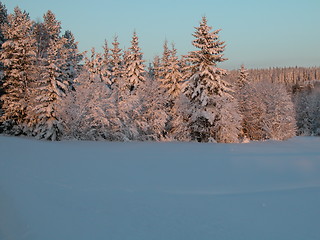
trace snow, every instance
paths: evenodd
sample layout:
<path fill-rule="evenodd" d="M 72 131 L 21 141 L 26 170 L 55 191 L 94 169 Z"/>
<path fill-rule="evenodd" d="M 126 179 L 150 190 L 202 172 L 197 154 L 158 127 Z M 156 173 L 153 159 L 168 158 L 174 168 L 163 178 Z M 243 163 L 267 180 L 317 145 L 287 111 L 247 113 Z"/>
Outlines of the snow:
<path fill-rule="evenodd" d="M 119 143 L 113 142 L 79 142 L 75 141 L 47 142 L 24 138 L 0 136 L 0 240 L 52 240 L 65 239 L 88 240 L 86 239 L 131 240 L 199 240 L 215 239 L 222 240 L 264 240 L 276 239 L 283 240 L 320 239 L 320 138 L 312 137 L 297 137 L 284 142 L 271 141 L 242 144 L 179 143 L 175 142 L 162 143 L 140 142 Z"/>

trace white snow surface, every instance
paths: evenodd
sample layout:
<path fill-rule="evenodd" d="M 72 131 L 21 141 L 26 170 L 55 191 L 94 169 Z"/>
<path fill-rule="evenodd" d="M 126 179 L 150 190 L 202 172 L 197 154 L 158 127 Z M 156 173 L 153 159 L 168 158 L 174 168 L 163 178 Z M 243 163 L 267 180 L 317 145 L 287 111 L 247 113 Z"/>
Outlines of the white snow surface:
<path fill-rule="evenodd" d="M 71 141 L 53 142 L 39 141 L 32 139 L 0 136 L 0 240 L 7 240 L 183 240 L 320 240 L 320 138 L 312 137 L 298 137 L 282 142 L 271 141 L 242 144 L 167 143 L 133 142 L 128 143 Z"/>

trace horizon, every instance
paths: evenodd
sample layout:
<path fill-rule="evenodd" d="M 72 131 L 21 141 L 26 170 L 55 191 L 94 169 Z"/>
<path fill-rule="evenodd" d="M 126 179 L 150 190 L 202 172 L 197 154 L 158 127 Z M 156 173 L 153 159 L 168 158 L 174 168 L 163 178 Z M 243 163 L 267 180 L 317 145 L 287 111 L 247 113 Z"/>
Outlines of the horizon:
<path fill-rule="evenodd" d="M 142 50 L 146 66 L 151 62 L 155 56 L 161 56 L 163 49 L 163 44 L 166 39 L 169 44 L 174 43 L 180 57 L 195 49 L 191 43 L 193 39 L 194 27 L 198 26 L 202 16 L 206 16 L 208 20 L 208 25 L 213 27 L 213 30 L 222 29 L 219 34 L 220 40 L 225 42 L 226 46 L 224 56 L 229 59 L 218 66 L 229 70 L 238 69 L 243 64 L 249 69 L 256 69 L 278 67 L 312 67 L 319 66 L 320 60 L 320 32 L 316 30 L 316 23 L 320 22 L 320 2 L 316 0 L 310 0 L 302 2 L 296 0 L 279 2 L 274 0 L 265 3 L 248 0 L 240 2 L 233 0 L 228 0 L 223 2 L 204 0 L 199 0 L 196 4 L 188 0 L 182 2 L 175 0 L 165 0 L 161 2 L 141 0 L 133 2 L 125 0 L 111 1 L 92 0 L 88 8 L 87 1 L 79 0 L 75 9 L 74 2 L 58 0 L 54 2 L 47 2 L 36 0 L 25 2 L 19 0 L 1 1 L 6 6 L 9 15 L 13 10 L 17 6 L 29 13 L 32 20 L 42 21 L 42 16 L 50 9 L 62 26 L 62 33 L 66 30 L 70 30 L 75 36 L 80 52 L 89 51 L 93 47 L 101 53 L 105 38 L 110 46 L 114 36 L 118 36 L 121 48 L 128 48 L 134 31 L 136 31 L 139 38 L 139 45 Z M 219 8 L 210 12 L 219 3 Z"/>

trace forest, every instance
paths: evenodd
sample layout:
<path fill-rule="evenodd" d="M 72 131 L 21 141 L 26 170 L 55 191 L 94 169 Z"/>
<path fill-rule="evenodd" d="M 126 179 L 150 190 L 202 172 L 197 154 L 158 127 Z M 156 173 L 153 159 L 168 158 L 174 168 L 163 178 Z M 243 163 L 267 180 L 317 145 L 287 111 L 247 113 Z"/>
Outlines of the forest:
<path fill-rule="evenodd" d="M 137 33 L 133 32 L 132 40 L 129 49 L 120 49 L 117 36 L 110 44 L 106 41 L 103 45 L 103 53 L 96 52 L 94 48 L 87 53 L 79 52 L 76 39 L 70 30 L 62 33 L 61 23 L 49 9 L 43 16 L 42 21 L 32 21 L 28 13 L 17 7 L 9 15 L 4 4 L 0 2 L 0 133 L 10 135 L 19 135 L 54 141 L 66 139 L 121 141 L 186 141 L 232 143 L 254 140 L 285 140 L 297 135 L 310 136 L 320 136 L 320 67 L 297 67 L 258 69 L 248 69 L 243 65 L 237 70 L 228 71 L 219 67 L 218 64 L 227 60 L 224 56 L 225 44 L 219 37 L 220 29 L 214 30 L 208 24 L 206 17 L 203 17 L 193 33 L 194 39 L 191 43 L 195 49 L 184 56 L 178 56 L 176 46 L 163 42 L 163 54 L 154 58 L 153 62 L 146 66 Z"/>

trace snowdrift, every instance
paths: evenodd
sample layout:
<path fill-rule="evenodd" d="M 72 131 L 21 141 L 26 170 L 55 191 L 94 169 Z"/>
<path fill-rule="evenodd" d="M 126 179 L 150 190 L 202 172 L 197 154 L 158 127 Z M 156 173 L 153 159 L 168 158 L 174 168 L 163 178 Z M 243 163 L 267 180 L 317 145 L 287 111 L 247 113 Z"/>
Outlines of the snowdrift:
<path fill-rule="evenodd" d="M 78 142 L 74 141 L 48 142 L 12 137 L 0 136 L 0 240 L 7 240 L 86 240 L 90 239 L 99 240 L 207 240 L 211 239 L 224 240 L 264 240 L 276 239 L 283 240 L 320 239 L 320 138 L 308 137 L 297 137 L 285 142 L 271 142 L 240 144 L 158 143 L 134 142 L 125 143 L 105 142 Z"/>

